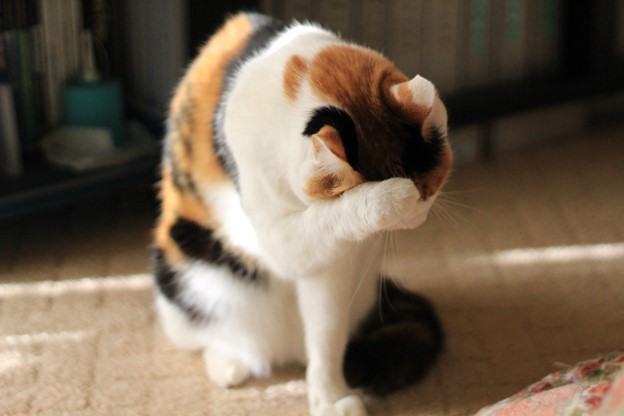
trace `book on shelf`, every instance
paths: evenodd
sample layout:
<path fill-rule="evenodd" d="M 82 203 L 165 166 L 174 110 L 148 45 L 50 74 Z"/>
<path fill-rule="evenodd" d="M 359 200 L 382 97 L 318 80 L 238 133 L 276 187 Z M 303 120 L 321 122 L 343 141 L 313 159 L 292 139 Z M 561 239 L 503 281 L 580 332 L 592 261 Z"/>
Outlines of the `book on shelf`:
<path fill-rule="evenodd" d="M 301 22 L 305 21 L 310 20 L 313 12 L 312 5 L 312 0 L 292 0 L 284 2 L 283 8 L 284 8 L 282 17 L 286 23 L 290 23 L 294 20 Z"/>
<path fill-rule="evenodd" d="M 431 79 L 442 94 L 447 94 L 456 91 L 457 74 L 459 67 L 457 60 L 459 20 L 460 0 L 424 1 L 422 12 L 423 16 L 422 21 L 422 41 L 420 65 L 420 72 L 427 78 Z"/>
<path fill-rule="evenodd" d="M 188 59 L 185 46 L 186 37 L 185 24 L 186 9 L 183 2 L 164 0 L 136 0 L 129 2 L 124 2 L 125 30 L 125 48 L 127 55 L 125 76 L 127 98 L 140 107 L 150 107 L 161 114 L 163 118 L 173 90 L 183 73 Z M 162 15 L 167 15 L 167 19 L 163 20 Z"/>
<path fill-rule="evenodd" d="M 387 32 L 386 25 L 386 15 L 388 12 L 388 8 L 383 0 L 361 0 L 361 6 L 359 28 L 359 40 L 363 45 L 382 52 L 389 53 L 385 44 L 385 40 Z"/>
<path fill-rule="evenodd" d="M 349 1 L 339 0 L 321 0 L 320 5 L 320 17 L 324 25 L 347 40 L 350 36 L 349 29 L 350 16 L 349 18 Z"/>
<path fill-rule="evenodd" d="M 77 74 L 79 68 L 78 35 L 82 29 L 81 14 L 81 0 L 1 0 L 0 5 L 0 40 L 3 45 L 3 57 L 7 83 L 11 87 L 21 149 L 27 153 L 37 149 L 39 138 L 44 130 L 61 122 L 61 93 L 63 84 Z"/>
<path fill-rule="evenodd" d="M 457 29 L 457 59 L 456 86 L 457 90 L 478 88 L 487 84 L 489 79 L 490 71 L 489 58 L 490 60 L 491 30 L 491 0 L 464 0 L 459 2 L 458 7 L 459 19 Z"/>
<path fill-rule="evenodd" d="M 620 66 L 624 60 L 624 0 L 616 0 L 616 10 L 615 17 L 616 21 L 615 28 L 616 26 L 615 41 L 615 57 L 619 60 Z"/>
<path fill-rule="evenodd" d="M 550 74 L 557 70 L 559 45 L 561 29 L 560 30 L 561 18 L 559 11 L 561 7 L 560 0 L 529 0 L 527 7 L 527 46 L 528 50 L 526 58 L 527 60 L 527 75 L 541 75 Z"/>
<path fill-rule="evenodd" d="M 0 3 L 0 124 L 0 174 L 7 174 L 13 176 L 19 176 L 23 171 L 21 148 L 16 107 L 17 100 L 12 85 L 17 75 L 15 70 L 12 74 L 13 67 L 9 66 L 9 59 L 16 60 L 14 55 L 17 50 L 15 39 L 15 22 L 8 19 L 10 15 L 7 2 Z"/>
<path fill-rule="evenodd" d="M 5 83 L 11 87 L 18 132 L 22 151 L 27 152 L 38 150 L 40 137 L 47 131 L 63 122 L 63 92 L 65 84 L 80 79 L 82 63 L 80 44 L 85 30 L 91 31 L 95 40 L 96 60 L 105 76 L 120 76 L 125 38 L 120 40 L 120 34 L 110 29 L 120 20 L 121 3 L 113 0 L 0 0 L 0 39 Z"/>
<path fill-rule="evenodd" d="M 491 31 L 490 82 L 502 82 L 520 79 L 525 73 L 527 65 L 527 35 L 526 31 L 527 17 L 527 0 L 500 0 L 491 2 L 491 14 L 492 20 Z"/>
<path fill-rule="evenodd" d="M 91 31 L 94 42 L 94 51 L 96 64 L 103 77 L 107 78 L 109 77 L 118 79 L 122 78 L 126 69 L 126 62 L 125 47 L 126 41 L 123 27 L 125 23 L 124 13 L 127 7 L 126 2 L 111 0 L 82 0 L 82 23 L 83 27 Z"/>
<path fill-rule="evenodd" d="M 386 17 L 385 22 L 387 34 L 384 41 L 386 53 L 399 69 L 409 76 L 413 76 L 419 73 L 435 82 L 435 78 L 430 74 L 422 73 L 421 66 L 423 59 L 428 58 L 423 53 L 422 35 L 423 31 L 423 0 L 394 0 L 385 6 L 390 10 L 386 10 Z"/>
<path fill-rule="evenodd" d="M 22 159 L 20 141 L 18 131 L 17 121 L 12 88 L 2 73 L 2 68 L 0 65 L 0 173 L 7 174 L 13 176 L 19 176 L 22 172 Z M 0 53 L 2 49 L 0 46 Z"/>
<path fill-rule="evenodd" d="M 0 29 L 3 46 L 5 73 L 5 77 L 12 88 L 19 135 L 22 147 L 26 150 L 31 150 L 35 147 L 36 141 L 41 129 L 40 116 L 40 109 L 36 95 L 38 90 L 38 74 L 35 67 L 36 41 L 37 31 L 35 11 L 33 1 L 23 1 L 17 2 L 4 0 L 3 15 Z"/>
<path fill-rule="evenodd" d="M 82 29 L 82 6 L 80 0 L 39 0 L 39 7 L 41 31 L 41 45 L 44 65 L 44 90 L 46 123 L 48 127 L 59 124 L 62 119 L 62 88 L 65 82 L 77 77 L 80 66 L 80 54 L 79 34 Z"/>

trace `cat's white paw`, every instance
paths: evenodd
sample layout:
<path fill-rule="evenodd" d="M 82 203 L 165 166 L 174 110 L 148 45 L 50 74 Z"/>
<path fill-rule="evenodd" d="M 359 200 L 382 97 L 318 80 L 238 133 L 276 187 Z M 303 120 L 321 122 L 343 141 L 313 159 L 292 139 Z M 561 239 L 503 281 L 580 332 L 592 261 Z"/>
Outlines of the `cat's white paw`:
<path fill-rule="evenodd" d="M 421 196 L 419 191 L 411 180 L 406 178 L 392 178 L 387 180 L 375 183 L 372 188 L 367 197 L 366 203 L 369 210 L 368 218 L 372 226 L 377 230 L 387 230 L 409 228 L 415 228 L 423 223 L 426 218 L 429 204 L 421 201 Z"/>
<path fill-rule="evenodd" d="M 312 411 L 312 416 L 367 416 L 367 411 L 361 399 L 355 395 L 349 395 L 339 400 L 332 404 L 322 404 Z"/>
<path fill-rule="evenodd" d="M 210 349 L 205 349 L 203 355 L 204 361 L 209 378 L 216 384 L 224 388 L 228 388 L 240 385 L 248 379 L 250 375 L 249 369 L 236 358 L 222 354 Z"/>

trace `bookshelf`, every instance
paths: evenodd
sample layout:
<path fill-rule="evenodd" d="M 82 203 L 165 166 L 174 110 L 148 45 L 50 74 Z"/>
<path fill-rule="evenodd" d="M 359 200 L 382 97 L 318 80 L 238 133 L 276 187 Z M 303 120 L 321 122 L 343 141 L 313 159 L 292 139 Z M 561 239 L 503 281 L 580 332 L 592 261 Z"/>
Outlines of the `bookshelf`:
<path fill-rule="evenodd" d="M 123 82 L 127 114 L 146 123 L 157 138 L 162 136 L 164 114 L 169 94 L 186 63 L 227 14 L 239 10 L 257 10 L 285 20 L 309 18 L 340 32 L 344 37 L 365 43 L 379 49 L 392 59 L 408 74 L 430 71 L 429 76 L 439 87 L 449 111 L 451 129 L 474 125 L 484 127 L 479 146 L 480 157 L 493 157 L 489 125 L 500 118 L 574 101 L 624 92 L 624 0 L 407 0 L 241 0 L 206 2 L 198 0 L 175 2 L 160 0 L 121 2 L 114 0 L 64 0 L 79 1 L 92 11 L 102 4 L 109 5 L 108 25 L 114 28 L 104 46 L 110 49 L 110 73 Z M 47 208 L 126 187 L 150 184 L 156 182 L 159 156 L 144 157 L 128 163 L 81 173 L 72 172 L 49 163 L 37 151 L 24 158 L 23 175 L 15 177 L 0 175 L 0 219 Z M 0 0 L 0 29 L 6 29 L 7 4 L 21 0 Z M 94 12 L 84 24 L 95 25 L 99 16 Z M 444 50 L 438 62 L 430 62 L 437 50 Z M 513 48 L 506 49 L 505 41 L 516 42 Z M 512 66 L 501 64 L 501 59 L 516 63 Z M 161 14 L 166 12 L 169 18 L 163 22 Z M 26 0 L 31 5 L 44 0 Z M 34 19 L 29 11 L 27 19 Z"/>
<path fill-rule="evenodd" d="M 344 9 L 350 10 L 349 25 L 336 25 L 332 11 L 321 6 L 329 0 L 262 0 L 261 8 L 285 20 L 305 18 L 306 11 L 322 24 L 341 33 L 345 37 L 381 50 L 408 75 L 420 73 L 432 80 L 439 89 L 448 109 L 451 132 L 469 126 L 478 126 L 481 132 L 477 152 L 479 157 L 488 159 L 496 153 L 492 141 L 505 139 L 491 136 L 491 125 L 500 119 L 526 112 L 534 112 L 568 103 L 624 92 L 624 0 L 460 0 L 345 0 L 342 8 L 336 15 L 344 14 Z"/>
<path fill-rule="evenodd" d="M 103 81 L 93 85 L 120 84 L 124 94 L 120 107 L 124 124 L 130 120 L 139 121 L 156 140 L 162 137 L 166 102 L 186 60 L 186 36 L 183 23 L 186 10 L 183 3 L 159 0 L 128 2 L 107 0 L 0 0 L 0 94 L 10 88 L 8 95 L 14 96 L 15 132 L 7 131 L 1 123 L 0 139 L 5 140 L 8 132 L 18 137 L 19 159 L 17 173 L 9 174 L 0 169 L 0 219 L 42 210 L 134 186 L 150 186 L 156 182 L 160 157 L 152 151 L 124 162 L 86 170 L 70 169 L 48 161 L 39 147 L 43 138 L 68 119 L 61 97 L 64 86 L 77 84 L 80 74 L 80 61 L 85 57 L 80 48 L 83 30 L 89 30 L 93 39 L 94 59 Z M 42 103 L 26 113 L 22 108 L 27 93 L 29 101 Z M 0 121 L 4 121 L 3 112 L 5 101 L 0 102 Z M 4 167 L 2 153 L 6 147 L 0 146 L 0 168 Z M 22 125 L 25 119 L 30 128 L 25 136 Z M 111 106 L 101 108 L 106 113 Z M 162 14 L 169 18 L 163 23 Z M 130 137 L 128 125 L 126 140 Z M 148 47 L 157 44 L 159 48 Z"/>
<path fill-rule="evenodd" d="M 512 114 L 549 106 L 568 101 L 595 97 L 620 91 L 624 91 L 624 67 L 620 67 L 585 76 L 563 77 L 556 75 L 538 79 L 526 80 L 520 80 L 451 94 L 445 98 L 445 103 L 452 118 L 452 122 L 455 128 L 474 123 L 482 123 Z"/>

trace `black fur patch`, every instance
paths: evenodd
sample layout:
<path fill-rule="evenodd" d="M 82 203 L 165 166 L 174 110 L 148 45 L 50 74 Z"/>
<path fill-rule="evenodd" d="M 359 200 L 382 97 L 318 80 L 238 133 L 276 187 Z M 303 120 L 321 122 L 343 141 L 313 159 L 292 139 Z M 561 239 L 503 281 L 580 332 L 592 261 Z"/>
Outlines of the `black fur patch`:
<path fill-rule="evenodd" d="M 231 89 L 232 83 L 235 83 L 236 73 L 242 64 L 268 45 L 270 42 L 284 27 L 283 23 L 264 15 L 253 13 L 247 13 L 246 16 L 253 26 L 255 30 L 248 40 L 246 45 L 242 52 L 228 66 L 225 73 L 223 82 L 222 95 L 216 111 L 213 123 L 213 128 L 214 138 L 213 143 L 216 155 L 224 169 L 233 180 L 237 183 L 237 168 L 230 149 L 227 145 L 223 128 L 223 124 L 226 112 L 226 108 L 225 103 L 227 94 Z"/>
<path fill-rule="evenodd" d="M 152 264 L 156 285 L 159 291 L 171 302 L 177 305 L 184 312 L 191 322 L 200 323 L 206 323 L 211 320 L 210 316 L 198 308 L 194 306 L 183 303 L 179 297 L 181 289 L 178 283 L 178 276 L 176 272 L 172 270 L 166 262 L 163 254 L 161 250 L 157 248 L 153 248 L 152 253 Z"/>
<path fill-rule="evenodd" d="M 340 136 L 347 157 L 347 161 L 354 170 L 358 170 L 359 166 L 358 147 L 357 134 L 355 125 L 351 117 L 344 111 L 335 107 L 329 106 L 317 108 L 311 116 L 303 132 L 303 134 L 309 137 L 315 134 L 324 126 L 330 126 L 337 130 Z"/>
<path fill-rule="evenodd" d="M 260 282 L 260 274 L 258 270 L 254 268 L 250 268 L 237 256 L 226 249 L 223 245 L 220 240 L 216 238 L 211 230 L 200 225 L 193 221 L 179 217 L 170 230 L 170 235 L 183 252 L 189 257 L 196 260 L 201 260 L 211 264 L 225 266 L 229 268 L 233 275 L 245 281 L 254 282 Z"/>
<path fill-rule="evenodd" d="M 382 396 L 391 393 L 409 385 L 423 377 L 432 366 L 441 351 L 444 337 L 441 325 L 431 304 L 424 297 L 402 290 L 385 278 L 381 288 L 380 301 L 361 325 L 357 334 L 349 343 L 346 350 L 343 370 L 349 386 L 353 388 L 361 388 L 371 393 Z"/>
<path fill-rule="evenodd" d="M 176 274 L 168 265 L 165 260 L 163 253 L 160 249 L 156 247 L 152 249 L 152 268 L 154 275 L 156 284 L 161 293 L 170 301 L 175 301 L 178 295 L 178 289 L 176 281 Z"/>
<path fill-rule="evenodd" d="M 432 128 L 428 135 L 426 140 L 421 139 L 420 126 L 416 125 L 405 125 L 407 136 L 411 139 L 406 141 L 402 156 L 402 162 L 403 168 L 407 174 L 411 176 L 415 174 L 425 174 L 437 167 L 440 162 L 440 156 L 444 143 L 444 138 L 436 128 Z"/>

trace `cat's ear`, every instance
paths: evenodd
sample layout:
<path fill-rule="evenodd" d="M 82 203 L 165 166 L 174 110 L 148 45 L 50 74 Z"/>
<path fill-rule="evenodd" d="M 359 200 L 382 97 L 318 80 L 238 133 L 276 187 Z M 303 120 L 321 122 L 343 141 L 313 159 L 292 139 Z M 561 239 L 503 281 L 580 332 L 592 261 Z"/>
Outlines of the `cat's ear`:
<path fill-rule="evenodd" d="M 420 75 L 416 75 L 413 79 L 393 85 L 390 89 L 393 103 L 401 115 L 406 121 L 419 124 L 421 127 L 423 137 L 426 137 L 433 127 L 442 133 L 446 133 L 447 117 L 446 109 L 439 97 L 434 85 L 428 80 Z"/>
<path fill-rule="evenodd" d="M 320 199 L 330 199 L 338 196 L 347 190 L 363 182 L 361 175 L 353 169 L 346 159 L 346 153 L 339 134 L 335 128 L 326 125 L 318 132 L 311 136 L 311 149 L 310 153 L 311 161 L 311 170 L 308 174 L 306 181 L 305 193 L 309 196 Z"/>

